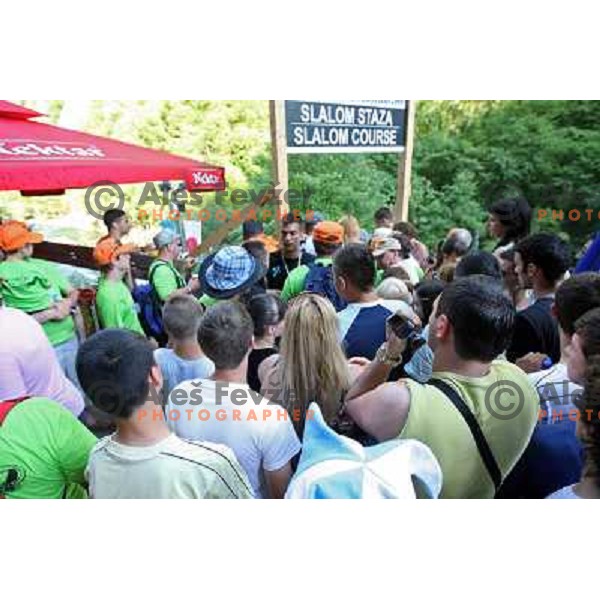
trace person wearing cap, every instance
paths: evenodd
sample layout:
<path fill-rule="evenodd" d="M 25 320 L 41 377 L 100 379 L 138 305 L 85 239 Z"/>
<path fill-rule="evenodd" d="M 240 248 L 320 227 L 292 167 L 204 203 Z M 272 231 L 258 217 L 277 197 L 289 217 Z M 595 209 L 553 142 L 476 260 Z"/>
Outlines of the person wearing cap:
<path fill-rule="evenodd" d="M 302 219 L 296 219 L 292 213 L 288 213 L 283 219 L 281 223 L 280 238 L 280 247 L 275 251 L 271 252 L 269 260 L 269 268 L 267 274 L 267 280 L 268 288 L 274 290 L 282 290 L 291 271 L 302 265 L 309 265 L 313 263 L 315 259 L 314 255 L 309 253 L 301 248 L 303 224 Z"/>
<path fill-rule="evenodd" d="M 103 237 L 97 242 L 97 246 L 106 241 L 111 240 L 120 245 L 123 243 L 122 238 L 128 234 L 132 228 L 131 223 L 125 211 L 118 209 L 108 209 L 103 216 L 103 221 L 107 229 L 107 235 Z M 129 289 L 132 290 L 134 286 L 133 276 L 130 268 L 124 277 L 124 281 Z"/>
<path fill-rule="evenodd" d="M 78 346 L 75 324 L 72 314 L 76 307 L 78 294 L 50 263 L 32 258 L 33 245 L 43 242 L 43 235 L 29 231 L 24 223 L 12 221 L 0 226 L 0 247 L 7 256 L 0 266 L 0 294 L 5 306 L 22 310 L 30 315 L 41 324 L 58 358 L 60 364 L 68 378 L 77 385 L 77 379 L 75 369 L 75 357 Z"/>
<path fill-rule="evenodd" d="M 179 255 L 181 247 L 181 239 L 177 232 L 171 229 L 164 228 L 152 239 L 158 251 L 158 258 L 150 265 L 149 274 L 150 283 L 154 289 L 160 301 L 163 303 L 170 297 L 174 295 L 187 294 L 191 294 L 199 290 L 199 285 L 198 280 L 193 278 L 187 285 L 184 278 L 175 267 L 173 263 L 174 259 Z"/>
<path fill-rule="evenodd" d="M 200 268 L 199 277 L 204 294 L 199 301 L 206 307 L 211 306 L 222 300 L 230 300 L 246 293 L 250 295 L 264 293 L 264 288 L 259 284 L 265 274 L 264 265 L 244 248 L 237 246 L 226 246 L 204 260 Z"/>
<path fill-rule="evenodd" d="M 415 265 L 414 258 L 412 262 L 405 249 L 400 241 L 394 237 L 374 237 L 372 241 L 372 255 L 376 260 L 379 268 L 384 272 L 393 267 L 401 267 L 406 271 L 410 278 L 410 283 L 416 285 L 419 281 L 419 274 Z"/>
<path fill-rule="evenodd" d="M 130 254 L 136 250 L 135 246 L 128 244 L 120 244 L 113 239 L 108 237 L 97 245 L 94 252 L 94 258 L 102 273 L 98 286 L 96 297 L 96 305 L 100 322 L 103 328 L 118 328 L 127 329 L 144 335 L 135 307 L 133 299 L 129 290 L 123 280 L 130 271 Z"/>
<path fill-rule="evenodd" d="M 291 271 L 285 283 L 281 296 L 284 301 L 288 301 L 292 298 L 304 292 L 307 288 L 307 284 L 311 271 L 323 267 L 331 271 L 333 260 L 333 256 L 338 249 L 343 246 L 344 236 L 344 228 L 338 223 L 328 221 L 324 221 L 317 224 L 313 232 L 313 240 L 317 259 L 310 265 L 302 265 Z"/>

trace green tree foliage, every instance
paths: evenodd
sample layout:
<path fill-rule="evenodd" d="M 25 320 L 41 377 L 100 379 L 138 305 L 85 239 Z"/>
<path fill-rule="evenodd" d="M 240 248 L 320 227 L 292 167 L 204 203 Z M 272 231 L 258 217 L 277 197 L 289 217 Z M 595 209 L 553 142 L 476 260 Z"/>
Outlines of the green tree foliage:
<path fill-rule="evenodd" d="M 433 246 L 453 226 L 462 226 L 485 233 L 486 208 L 498 197 L 522 195 L 533 205 L 535 228 L 560 231 L 578 245 L 598 226 L 600 166 L 600 102 L 584 101 L 421 101 L 417 106 L 410 215 L 425 242 Z M 268 106 L 267 101 L 210 101 L 190 100 L 182 101 L 89 101 L 78 128 L 91 132 L 225 166 L 230 188 L 260 189 L 272 183 Z M 379 206 L 394 204 L 398 156 L 390 154 L 369 154 L 359 155 L 293 155 L 289 157 L 290 187 L 310 196 L 309 208 L 323 212 L 328 219 L 337 219 L 348 213 L 355 214 L 365 229 L 372 229 L 372 215 Z M 72 192 L 67 199 L 21 199 L 18 194 L 2 195 L 1 215 L 33 216 L 41 221 L 83 204 L 83 192 Z M 74 112 L 72 101 L 23 101 L 27 106 L 48 114 L 50 122 L 70 126 L 62 118 Z M 594 220 L 567 221 L 567 210 L 594 208 Z M 126 186 L 130 210 L 136 214 L 131 200 L 139 195 L 142 186 Z M 551 209 L 563 209 L 564 221 L 552 220 Z M 537 209 L 549 209 L 549 217 L 536 222 Z M 206 234 L 221 225 L 213 220 L 204 226 Z M 205 195 L 206 205 L 214 211 L 214 194 Z"/>

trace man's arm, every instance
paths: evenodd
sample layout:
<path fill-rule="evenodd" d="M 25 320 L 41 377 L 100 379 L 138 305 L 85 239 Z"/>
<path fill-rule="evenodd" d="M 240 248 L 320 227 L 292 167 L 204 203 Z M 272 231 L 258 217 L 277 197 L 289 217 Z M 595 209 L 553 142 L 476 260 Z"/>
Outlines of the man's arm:
<path fill-rule="evenodd" d="M 40 324 L 43 324 L 49 321 L 61 321 L 69 316 L 72 307 L 72 303 L 70 299 L 66 298 L 47 309 L 30 315 Z"/>
<path fill-rule="evenodd" d="M 275 471 L 270 471 L 264 470 L 265 480 L 269 494 L 270 499 L 283 499 L 289 485 L 292 474 L 291 462 L 287 462 L 285 466 Z"/>
<path fill-rule="evenodd" d="M 386 383 L 392 367 L 376 360 L 367 366 L 351 387 L 346 397 L 346 411 L 358 426 L 381 442 L 397 438 L 403 429 L 406 422 L 410 406 L 410 394 L 408 389 L 405 385 L 397 383 Z"/>
<path fill-rule="evenodd" d="M 374 390 L 348 403 L 346 410 L 358 426 L 381 442 L 396 439 L 401 433 L 406 423 L 410 407 L 410 394 L 406 385 L 395 383 L 385 383 Z"/>

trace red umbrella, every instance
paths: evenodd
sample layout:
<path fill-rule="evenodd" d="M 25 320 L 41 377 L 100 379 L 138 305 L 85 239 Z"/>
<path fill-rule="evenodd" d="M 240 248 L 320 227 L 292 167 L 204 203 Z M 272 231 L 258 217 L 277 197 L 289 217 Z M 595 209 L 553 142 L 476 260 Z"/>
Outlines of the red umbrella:
<path fill-rule="evenodd" d="M 225 189 L 224 169 L 167 153 L 37 122 L 32 120 L 42 114 L 5 101 L 0 101 L 0 190 L 19 190 L 25 195 L 42 195 L 62 193 L 67 189 L 86 188 L 102 180 L 120 184 L 160 181 L 185 181 L 188 191 L 208 191 Z"/>

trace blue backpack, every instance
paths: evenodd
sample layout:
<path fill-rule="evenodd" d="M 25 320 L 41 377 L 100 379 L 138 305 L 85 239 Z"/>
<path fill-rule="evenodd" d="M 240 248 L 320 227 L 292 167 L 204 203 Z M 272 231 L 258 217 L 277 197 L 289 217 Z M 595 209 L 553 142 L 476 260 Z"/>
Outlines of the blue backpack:
<path fill-rule="evenodd" d="M 327 298 L 333 305 L 336 311 L 339 312 L 347 307 L 347 302 L 339 296 L 335 287 L 333 276 L 333 270 L 332 265 L 323 265 L 317 262 L 313 262 L 309 267 L 309 272 L 306 279 L 305 286 L 306 291 L 320 295 Z"/>
<path fill-rule="evenodd" d="M 162 312 L 163 305 L 158 296 L 152 284 L 152 279 L 157 267 L 163 264 L 168 264 L 163 262 L 154 262 L 148 273 L 149 283 L 135 287 L 132 293 L 133 298 L 138 308 L 138 312 L 141 324 L 144 331 L 147 336 L 159 339 L 165 336 L 163 323 Z"/>

